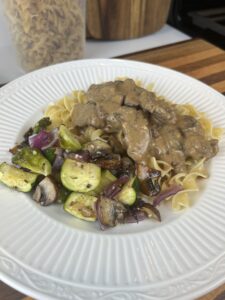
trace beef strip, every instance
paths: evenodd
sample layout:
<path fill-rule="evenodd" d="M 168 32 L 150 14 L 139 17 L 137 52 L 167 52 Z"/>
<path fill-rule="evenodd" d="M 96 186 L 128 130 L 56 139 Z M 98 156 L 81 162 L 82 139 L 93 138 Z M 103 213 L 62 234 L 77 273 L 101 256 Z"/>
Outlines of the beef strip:
<path fill-rule="evenodd" d="M 174 106 L 162 99 L 157 99 L 156 95 L 155 94 L 140 87 L 136 87 L 136 88 L 129 92 L 125 98 L 125 105 L 130 106 L 134 106 L 142 108 L 144 110 L 149 112 L 156 123 L 162 124 L 163 123 L 175 123 L 177 119 L 176 111 Z"/>
<path fill-rule="evenodd" d="M 133 160 L 138 162 L 143 161 L 144 157 L 147 155 L 150 142 L 149 125 L 148 121 L 144 114 L 141 110 L 137 110 L 133 108 L 121 107 L 118 113 L 122 125 L 122 129 L 124 134 L 124 138 L 127 146 L 127 153 Z"/>
<path fill-rule="evenodd" d="M 105 126 L 105 122 L 103 118 L 100 118 L 98 114 L 97 115 L 97 111 L 95 103 L 89 103 L 81 104 L 81 103 L 75 105 L 72 113 L 72 120 L 74 127 L 78 127 L 91 126 L 98 128 L 102 128 Z"/>
<path fill-rule="evenodd" d="M 196 119 L 191 116 L 183 115 L 185 116 L 179 116 L 177 124 L 175 125 L 168 123 L 159 125 L 154 119 L 151 123 L 151 129 L 152 141 L 149 150 L 152 156 L 155 156 L 157 159 L 166 161 L 174 167 L 174 173 L 185 172 L 186 170 L 185 160 L 190 158 L 194 160 L 199 160 L 203 158 L 209 159 L 214 156 L 218 151 L 218 140 L 207 140 L 203 129 L 200 123 Z"/>
<path fill-rule="evenodd" d="M 107 114 L 113 113 L 123 104 L 127 106 L 134 106 L 140 108 L 147 111 L 151 113 L 153 118 L 160 123 L 167 122 L 176 123 L 176 114 L 175 107 L 169 103 L 161 99 L 157 99 L 156 95 L 152 92 L 145 90 L 144 88 L 138 87 L 132 79 L 126 79 L 125 81 L 121 81 L 109 82 L 97 85 L 92 85 L 89 89 L 87 93 L 87 100 L 92 101 L 96 103 L 100 106 L 100 111 L 103 111 Z"/>
<path fill-rule="evenodd" d="M 87 93 L 87 104 L 79 104 L 75 106 L 72 119 L 75 126 L 83 126 L 92 125 L 99 128 L 105 127 L 103 120 L 106 120 L 108 132 L 118 132 L 120 128 L 118 124 L 118 119 L 116 116 L 118 111 L 122 105 L 129 106 L 133 106 L 149 112 L 154 120 L 160 124 L 169 122 L 174 123 L 176 122 L 176 112 L 174 106 L 166 102 L 167 101 L 157 99 L 155 94 L 140 87 L 136 86 L 134 80 L 128 79 L 124 81 L 107 82 L 107 83 L 91 85 Z"/>
<path fill-rule="evenodd" d="M 122 105 L 123 101 L 123 97 L 132 89 L 136 86 L 134 81 L 130 79 L 126 79 L 125 81 L 121 81 L 119 80 L 112 82 L 112 81 L 100 84 L 95 84 L 91 85 L 87 92 L 87 97 L 88 101 L 92 101 L 96 103 L 98 102 L 102 102 L 110 100 L 111 101 L 116 102 Z"/>
<path fill-rule="evenodd" d="M 152 135 L 152 142 L 150 145 L 150 151 L 151 155 L 156 157 L 156 159 L 162 160 L 172 165 L 176 173 L 182 172 L 186 172 L 185 160 L 185 156 L 182 150 L 183 141 L 183 137 L 179 130 L 177 129 L 175 125 L 171 124 L 167 124 L 161 126 L 157 125 L 153 125 L 151 129 Z"/>
<path fill-rule="evenodd" d="M 192 133 L 200 135 L 204 135 L 204 131 L 200 123 L 194 117 L 187 115 L 182 115 L 178 117 L 178 119 L 177 126 L 184 135 L 188 133 Z"/>
<path fill-rule="evenodd" d="M 203 129 L 201 125 L 198 120 L 191 116 L 183 115 L 184 116 L 179 116 L 178 123 L 177 121 L 177 126 L 180 130 L 184 137 L 183 146 L 183 151 L 186 157 L 186 158 L 190 158 L 194 160 L 198 160 L 204 158 L 208 159 L 214 156 L 215 156 L 218 151 L 218 141 L 216 140 L 207 140 Z"/>
<path fill-rule="evenodd" d="M 206 138 L 204 136 L 196 134 L 187 134 L 185 139 L 184 142 L 184 153 L 187 158 L 191 158 L 194 160 L 199 160 L 203 158 L 209 159 L 209 158 L 213 157 L 217 153 L 217 149 L 216 147 L 212 147 L 211 141 L 206 140 Z"/>

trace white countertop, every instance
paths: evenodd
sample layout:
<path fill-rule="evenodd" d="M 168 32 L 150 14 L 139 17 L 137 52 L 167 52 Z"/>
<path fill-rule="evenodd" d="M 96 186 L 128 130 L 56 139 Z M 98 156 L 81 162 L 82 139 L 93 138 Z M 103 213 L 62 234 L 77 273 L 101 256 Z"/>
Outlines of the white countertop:
<path fill-rule="evenodd" d="M 86 58 L 108 58 L 123 55 L 129 53 L 137 52 L 143 50 L 150 49 L 162 46 L 179 42 L 184 41 L 191 38 L 187 35 L 168 25 L 165 25 L 162 29 L 150 35 L 140 38 L 121 41 L 97 41 L 91 40 L 87 41 L 86 54 Z"/>
<path fill-rule="evenodd" d="M 119 41 L 100 41 L 88 40 L 86 43 L 86 49 L 85 58 L 109 58 L 139 51 L 158 47 L 183 41 L 190 39 L 190 37 L 168 25 L 165 25 L 162 29 L 155 33 L 141 38 L 129 40 Z M 16 59 L 15 49 L 12 45 L 12 42 L 6 25 L 4 19 L 1 14 L 1 8 L 0 10 L 0 84 L 10 81 L 24 74 L 25 73 L 19 65 Z"/>

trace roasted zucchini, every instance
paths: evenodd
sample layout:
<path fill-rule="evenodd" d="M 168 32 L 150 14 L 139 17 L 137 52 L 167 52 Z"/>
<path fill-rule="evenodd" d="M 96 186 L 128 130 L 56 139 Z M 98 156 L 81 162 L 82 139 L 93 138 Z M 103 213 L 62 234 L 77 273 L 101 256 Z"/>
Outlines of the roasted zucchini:
<path fill-rule="evenodd" d="M 34 184 L 36 180 L 38 175 L 33 173 L 27 172 L 23 170 L 16 168 L 15 166 L 9 165 L 5 162 L 3 162 L 0 166 L 0 182 L 1 182 L 8 186 L 8 187 L 17 189 L 19 191 L 24 192 L 28 192 L 32 189 L 32 185 Z"/>
<path fill-rule="evenodd" d="M 51 165 L 49 161 L 41 154 L 40 150 L 27 147 L 24 147 L 18 151 L 12 159 L 13 163 L 29 170 L 35 173 L 40 174 L 47 176 L 51 174 Z"/>
<path fill-rule="evenodd" d="M 116 199 L 126 205 L 130 205 L 134 204 L 134 203 L 136 199 L 136 192 L 134 186 L 133 188 L 136 178 L 136 177 L 132 178 L 131 178 L 123 187 L 121 191 L 117 194 Z"/>
<path fill-rule="evenodd" d="M 89 193 L 93 193 L 93 195 L 97 194 L 96 195 L 101 193 L 105 188 L 106 187 L 111 183 L 117 179 L 111 172 L 107 170 L 103 170 L 101 173 L 101 177 L 99 185 L 92 191 Z"/>
<path fill-rule="evenodd" d="M 101 170 L 97 165 L 90 163 L 79 162 L 75 160 L 70 159 L 66 159 L 63 164 L 62 168 L 61 169 L 61 180 L 63 185 L 68 189 L 72 191 L 81 192 L 85 193 L 93 190 L 99 185 L 101 177 Z"/>
<path fill-rule="evenodd" d="M 64 205 L 64 210 L 68 212 L 74 216 L 80 219 L 82 219 L 88 221 L 94 221 L 96 220 L 96 216 L 95 203 L 97 201 L 97 197 L 95 197 L 90 195 L 74 192 L 73 191 L 67 199 Z"/>
<path fill-rule="evenodd" d="M 59 128 L 59 136 L 60 146 L 64 149 L 70 150 L 72 151 L 76 151 L 81 149 L 81 145 L 77 138 L 76 138 L 68 128 L 63 125 L 62 124 Z"/>

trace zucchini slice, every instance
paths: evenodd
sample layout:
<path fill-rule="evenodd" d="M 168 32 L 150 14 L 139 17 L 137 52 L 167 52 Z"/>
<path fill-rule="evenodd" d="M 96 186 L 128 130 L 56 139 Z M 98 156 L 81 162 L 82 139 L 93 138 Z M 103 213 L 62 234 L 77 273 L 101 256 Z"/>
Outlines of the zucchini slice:
<path fill-rule="evenodd" d="M 101 170 L 97 165 L 90 163 L 79 162 L 75 160 L 70 159 L 66 159 L 63 164 L 61 170 L 61 180 L 63 185 L 68 189 L 72 191 L 86 193 L 93 190 L 99 185 L 101 177 Z"/>
<path fill-rule="evenodd" d="M 64 205 L 64 210 L 76 217 L 87 221 L 94 221 L 96 220 L 96 216 L 95 203 L 97 201 L 97 197 L 95 197 L 90 195 L 74 192 L 70 194 L 70 195 L 67 199 Z"/>
<path fill-rule="evenodd" d="M 42 154 L 40 150 L 35 148 L 35 149 L 29 147 L 25 147 L 21 149 L 13 156 L 12 161 L 15 164 L 19 166 L 27 169 L 35 173 L 40 174 L 47 176 L 51 174 L 52 168 L 50 163 Z"/>
<path fill-rule="evenodd" d="M 76 138 L 68 128 L 63 125 L 62 124 L 59 128 L 59 134 L 60 146 L 64 149 L 70 150 L 72 151 L 76 151 L 81 149 L 81 145 L 77 138 Z"/>
<path fill-rule="evenodd" d="M 101 177 L 99 185 L 92 191 L 91 192 L 91 193 L 96 194 L 96 195 L 101 193 L 108 185 L 117 179 L 111 172 L 107 170 L 103 170 L 101 174 Z"/>
<path fill-rule="evenodd" d="M 117 194 L 116 199 L 126 205 L 133 205 L 136 200 L 136 192 L 134 188 L 133 187 L 136 177 L 132 178 L 123 186 L 123 187 L 121 191 Z"/>
<path fill-rule="evenodd" d="M 7 162 L 3 162 L 0 166 L 0 182 L 1 182 L 8 186 L 8 187 L 17 189 L 18 191 L 25 192 L 29 192 L 32 188 L 32 186 L 35 182 L 38 176 L 38 174 L 31 173 L 15 167 L 6 163 Z"/>

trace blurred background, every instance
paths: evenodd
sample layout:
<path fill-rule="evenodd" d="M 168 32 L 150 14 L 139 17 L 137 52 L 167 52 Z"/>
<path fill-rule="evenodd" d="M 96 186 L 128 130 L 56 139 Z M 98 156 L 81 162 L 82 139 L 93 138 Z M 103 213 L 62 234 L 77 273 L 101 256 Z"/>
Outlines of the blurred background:
<path fill-rule="evenodd" d="M 168 19 L 168 23 L 178 29 L 192 37 L 200 37 L 205 39 L 211 42 L 224 49 L 225 49 L 225 1 L 223 0 L 172 0 Z"/>
<path fill-rule="evenodd" d="M 225 49 L 225 0 L 0 0 L 0 87 L 10 81 L 30 71 L 53 64 L 76 59 L 91 58 L 110 58 L 175 44 L 198 38 L 206 40 L 220 48 Z M 225 94 L 224 81 L 224 71 L 218 70 L 211 78 L 208 74 L 199 75 L 199 78 Z M 4 284 L 0 282 L 0 299 L 7 300 L 22 299 L 22 294 L 15 293 Z M 225 55 L 220 53 L 220 49 L 216 49 L 216 56 Z M 224 291 L 218 299 L 224 299 Z M 209 58 L 213 63 L 214 57 Z M 198 57 L 195 62 L 197 66 Z M 166 57 L 168 53 L 166 48 Z"/>
<path fill-rule="evenodd" d="M 0 0 L 0 84 L 3 84 L 20 76 L 27 72 L 53 64 L 76 59 L 89 58 L 110 58 L 164 46 L 199 37 L 205 39 L 221 48 L 225 49 L 225 0 L 219 0 L 102 0 Z"/>

